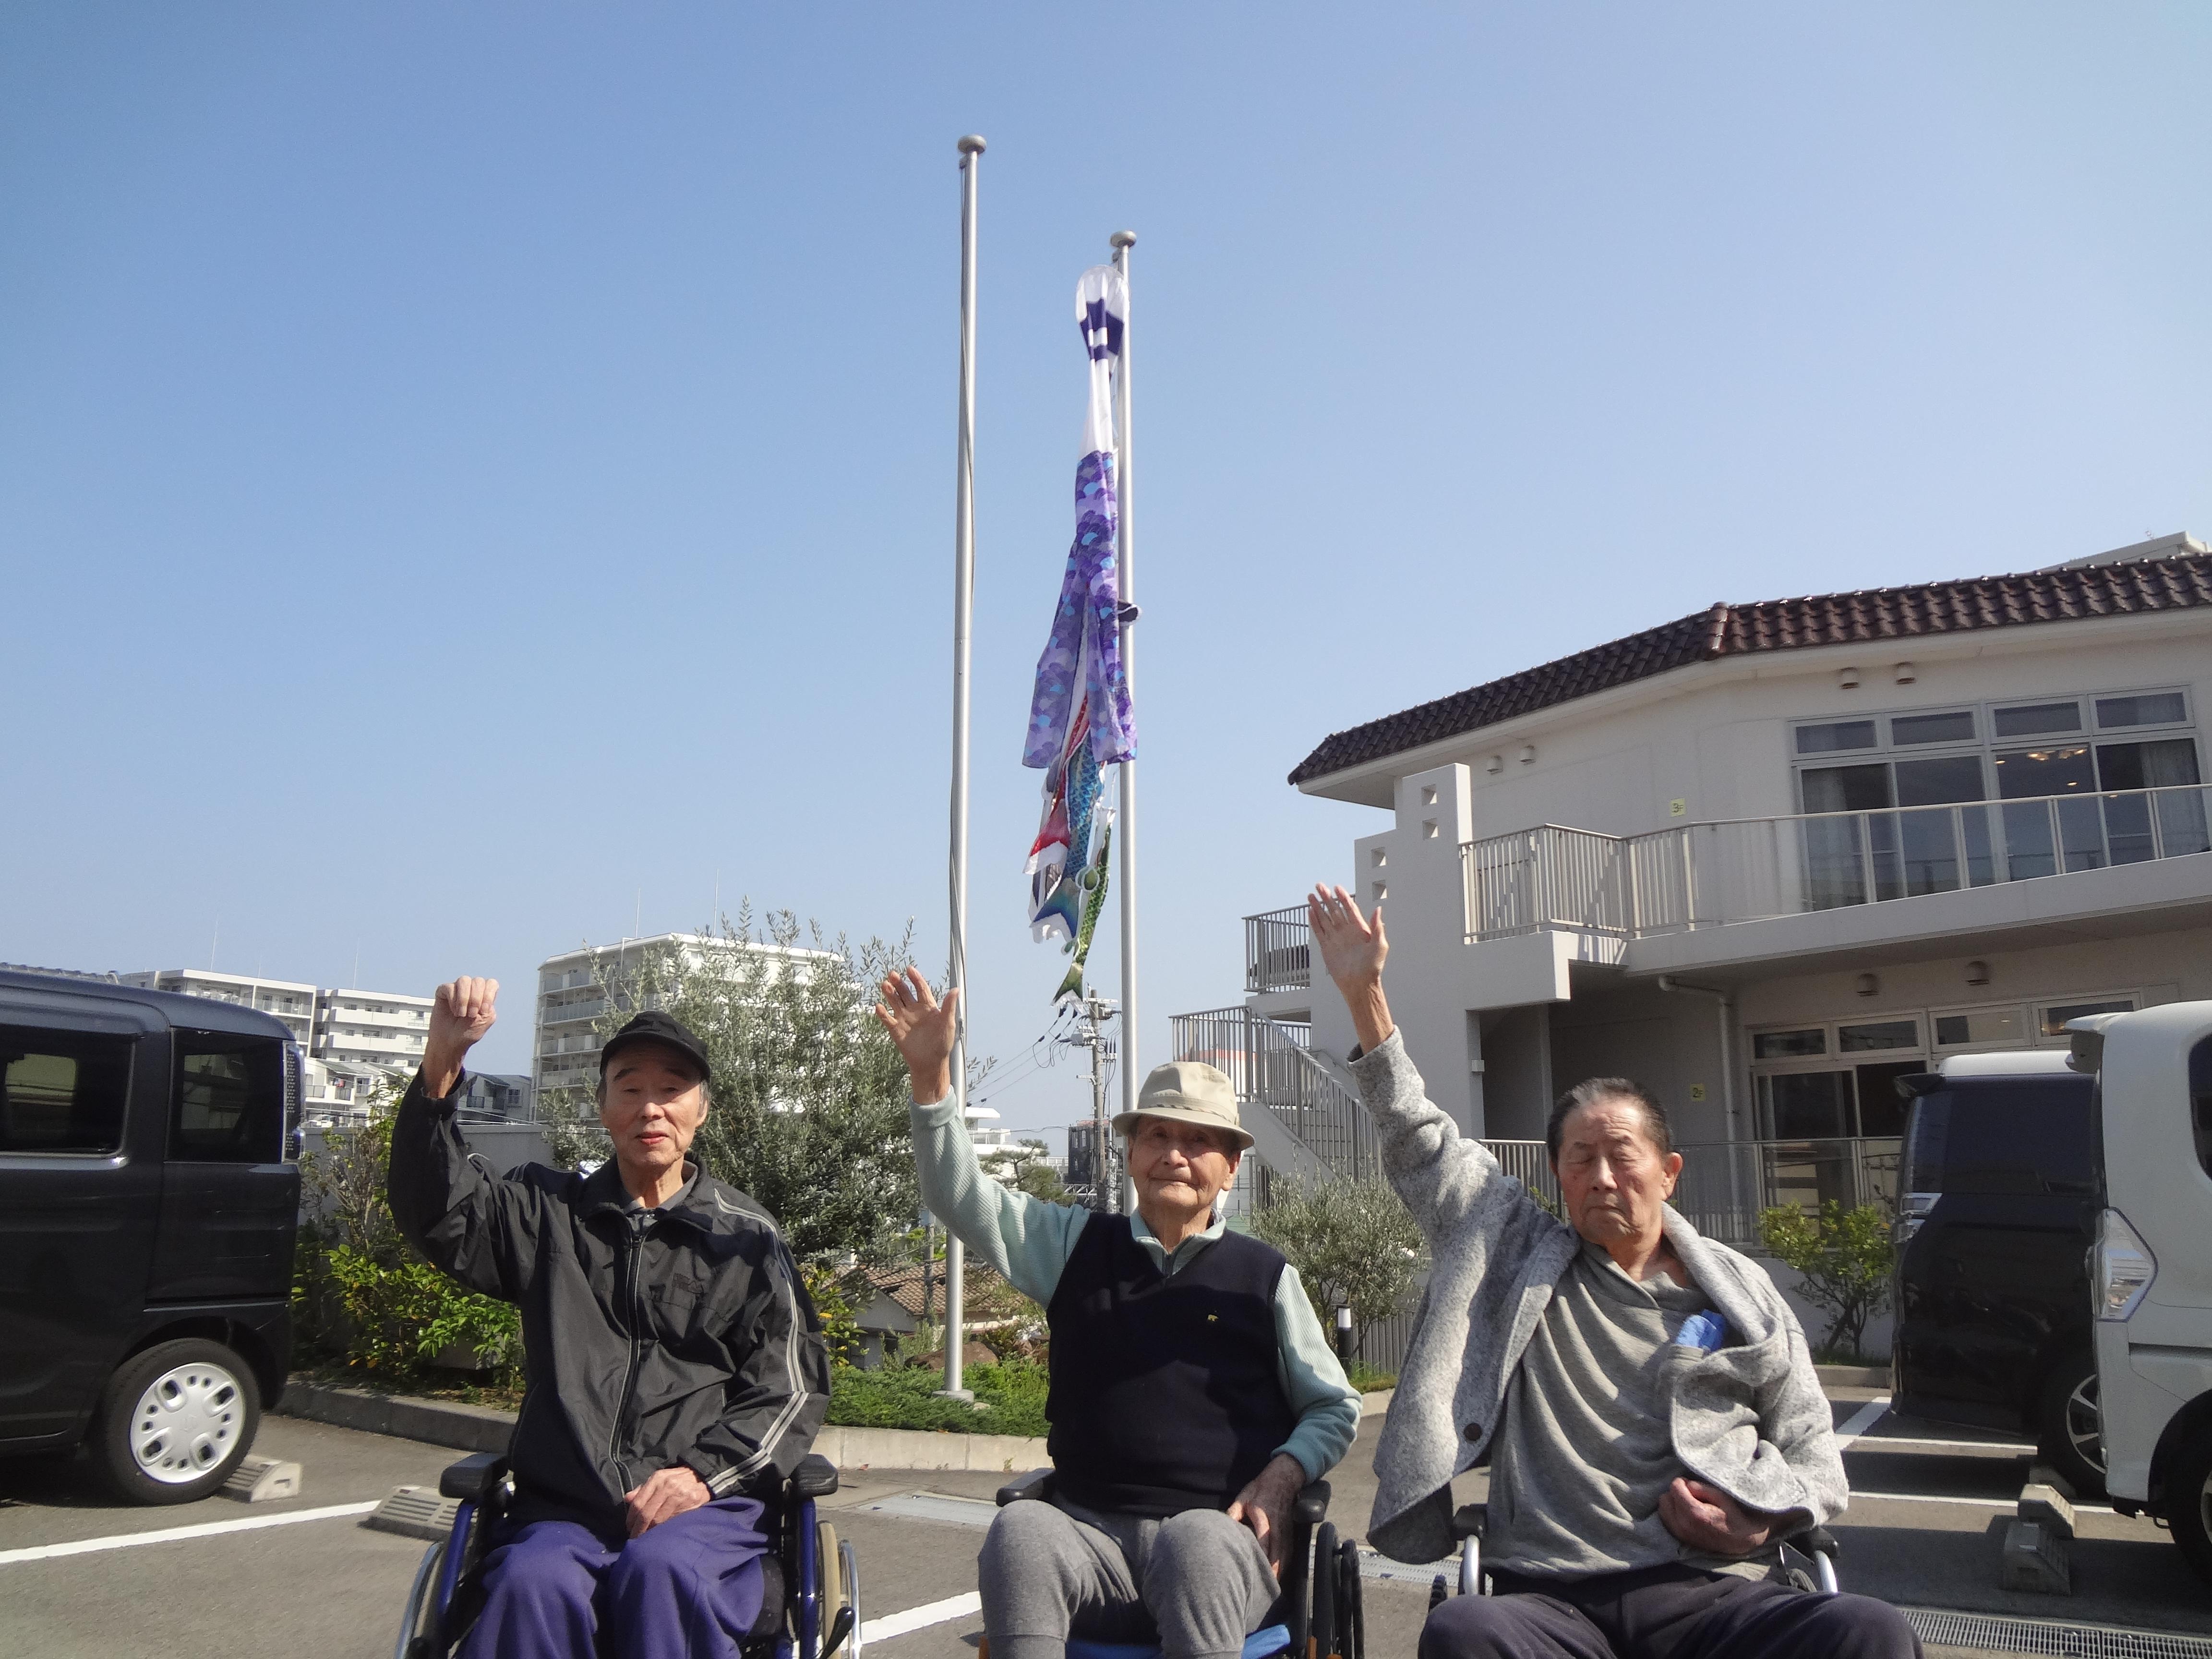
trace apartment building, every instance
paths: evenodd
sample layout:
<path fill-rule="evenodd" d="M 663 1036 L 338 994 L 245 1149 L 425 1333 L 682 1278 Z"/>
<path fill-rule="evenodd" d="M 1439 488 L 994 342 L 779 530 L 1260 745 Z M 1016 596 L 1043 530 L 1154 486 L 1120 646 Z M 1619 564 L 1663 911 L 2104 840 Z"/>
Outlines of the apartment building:
<path fill-rule="evenodd" d="M 2212 690 L 2212 553 L 2176 535 L 2033 572 L 1710 609 L 1327 737 L 1289 776 L 1303 792 L 1373 806 L 1383 820 L 1351 845 L 1344 884 L 1389 917 L 1392 1009 L 1433 1097 L 1470 1133 L 1521 1146 L 1524 1177 L 1544 1185 L 1538 1142 L 1551 1099 L 1582 1077 L 1625 1073 L 1653 1086 L 1673 1111 L 1680 1139 L 1717 1146 L 1834 1142 L 1801 1169 L 1802 1194 L 1877 1197 L 1904 1115 L 1893 1081 L 1951 1053 L 2062 1043 L 2067 1018 L 2212 994 L 2212 793 L 2205 786 L 2204 718 Z M 1265 1110 L 1261 1154 L 1272 1168 L 1357 1167 L 1374 1149 L 1340 1060 L 1355 1042 L 1346 1012 L 1311 957 L 1302 905 L 1247 917 L 1244 1002 L 1176 1019 L 1176 1051 L 1223 1064 Z M 1759 1167 L 1722 1158 L 1740 1212 L 1753 1176 L 1774 1196 L 1772 1158 Z"/>
<path fill-rule="evenodd" d="M 533 1051 L 533 1081 L 538 1094 L 567 1088 L 588 1091 L 596 1085 L 601 1040 L 598 1023 L 608 1008 L 602 974 L 633 972 L 656 953 L 674 952 L 687 968 L 697 968 L 713 956 L 749 952 L 775 958 L 785 970 L 824 963 L 842 963 L 836 953 L 732 940 L 716 936 L 674 933 L 586 948 L 545 958 L 539 966 Z"/>
<path fill-rule="evenodd" d="M 371 1066 L 398 1072 L 412 1073 L 421 1061 L 434 998 L 384 992 L 325 989 L 319 994 L 315 1019 L 314 1057 L 358 1066 Z"/>
<path fill-rule="evenodd" d="M 193 995 L 272 1014 L 289 1030 L 304 1053 L 312 1052 L 319 988 L 312 984 L 190 969 L 173 969 L 125 973 L 114 976 L 120 984 Z"/>

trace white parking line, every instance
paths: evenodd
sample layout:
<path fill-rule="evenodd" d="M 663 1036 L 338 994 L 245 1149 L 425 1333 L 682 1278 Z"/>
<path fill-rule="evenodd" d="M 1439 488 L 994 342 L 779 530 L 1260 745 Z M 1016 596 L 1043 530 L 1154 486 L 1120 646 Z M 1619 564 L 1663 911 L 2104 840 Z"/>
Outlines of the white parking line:
<path fill-rule="evenodd" d="M 1867 1402 L 1835 1430 L 1838 1451 L 1844 1449 L 1875 1425 L 1888 1410 L 1891 1402 L 1889 1396 L 1882 1396 Z"/>
<path fill-rule="evenodd" d="M 979 1612 L 980 1593 L 971 1592 L 863 1622 L 860 1638 L 863 1647 Z"/>
<path fill-rule="evenodd" d="M 40 1560 L 173 1541 L 177 1541 L 369 1513 L 377 1507 L 374 1502 L 362 1502 L 273 1515 L 179 1527 L 0 1551 L 0 1565 Z"/>
<path fill-rule="evenodd" d="M 2002 1511 L 2015 1509 L 2018 1498 L 1993 1499 L 1963 1496 L 1920 1494 L 1867 1491 L 1853 1488 L 1850 1493 L 1850 1498 L 1915 1503 L 1961 1504 Z M 2076 1512 L 2116 1514 L 2108 1505 L 2078 1503 L 2072 1506 Z"/>

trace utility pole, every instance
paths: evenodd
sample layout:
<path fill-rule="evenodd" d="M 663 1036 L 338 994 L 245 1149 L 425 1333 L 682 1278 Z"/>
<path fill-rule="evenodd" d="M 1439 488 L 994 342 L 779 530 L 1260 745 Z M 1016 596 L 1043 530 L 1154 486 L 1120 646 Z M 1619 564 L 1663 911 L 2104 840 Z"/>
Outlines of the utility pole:
<path fill-rule="evenodd" d="M 1103 1030 L 1105 1022 L 1116 1017 L 1118 1012 L 1115 1002 L 1088 993 L 1081 1006 L 1087 1024 L 1065 1041 L 1090 1049 L 1091 1067 L 1086 1077 L 1093 1090 L 1093 1209 L 1101 1213 L 1115 1213 L 1120 1210 L 1121 1186 L 1111 1150 L 1110 1119 L 1107 1103 L 1107 1067 L 1115 1047 Z"/>

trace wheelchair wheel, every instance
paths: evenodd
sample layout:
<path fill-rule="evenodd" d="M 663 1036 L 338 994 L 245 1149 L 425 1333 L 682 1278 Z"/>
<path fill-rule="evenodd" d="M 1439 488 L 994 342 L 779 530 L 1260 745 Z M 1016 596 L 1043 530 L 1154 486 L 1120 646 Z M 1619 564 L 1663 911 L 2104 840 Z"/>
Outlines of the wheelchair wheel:
<path fill-rule="evenodd" d="M 437 1650 L 438 1621 L 433 1591 L 447 1547 L 446 1540 L 428 1544 L 416 1571 L 393 1651 L 395 1659 L 443 1659 Z"/>
<path fill-rule="evenodd" d="M 1338 1602 L 1338 1535 L 1334 1523 L 1324 1522 L 1316 1531 L 1314 1547 L 1314 1563 L 1311 1583 L 1311 1616 L 1309 1630 L 1309 1653 L 1315 1659 L 1343 1659 L 1338 1642 L 1340 1612 Z"/>
<path fill-rule="evenodd" d="M 859 1659 L 861 1652 L 863 1611 L 856 1560 L 850 1540 L 840 1540 L 838 1544 L 845 1596 L 852 1612 L 853 1620 L 850 1633 L 846 1639 L 843 1650 L 848 1659 Z"/>
<path fill-rule="evenodd" d="M 816 1522 L 816 1560 L 819 1581 L 817 1639 L 821 1646 L 820 1659 L 830 1659 L 833 1651 L 832 1640 L 842 1613 L 850 1621 L 846 1635 L 836 1638 L 837 1649 L 852 1643 L 857 1632 L 857 1607 L 853 1602 L 847 1575 L 850 1550 L 840 1541 L 833 1526 L 827 1521 Z"/>
<path fill-rule="evenodd" d="M 1339 1650 L 1347 1659 L 1364 1659 L 1364 1594 L 1358 1545 L 1355 1540 L 1345 1539 L 1339 1547 L 1340 1586 L 1338 1598 L 1340 1643 Z"/>

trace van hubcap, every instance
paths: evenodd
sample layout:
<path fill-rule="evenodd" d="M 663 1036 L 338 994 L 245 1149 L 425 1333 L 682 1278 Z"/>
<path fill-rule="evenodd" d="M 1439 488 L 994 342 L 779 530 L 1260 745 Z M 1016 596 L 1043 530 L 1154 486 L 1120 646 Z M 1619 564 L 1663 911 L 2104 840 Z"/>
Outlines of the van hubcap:
<path fill-rule="evenodd" d="M 199 1478 L 220 1464 L 234 1448 L 243 1425 L 243 1396 L 239 1381 L 220 1365 L 198 1363 L 176 1367 L 155 1378 L 141 1396 L 131 1419 L 131 1452 L 137 1467 L 149 1478 L 164 1484 L 182 1484 Z"/>
<path fill-rule="evenodd" d="M 2093 1371 L 2075 1386 L 2067 1400 L 2065 1412 L 2067 1436 L 2075 1452 L 2086 1465 L 2102 1474 L 2106 1471 L 2098 1404 L 2098 1381 Z"/>

